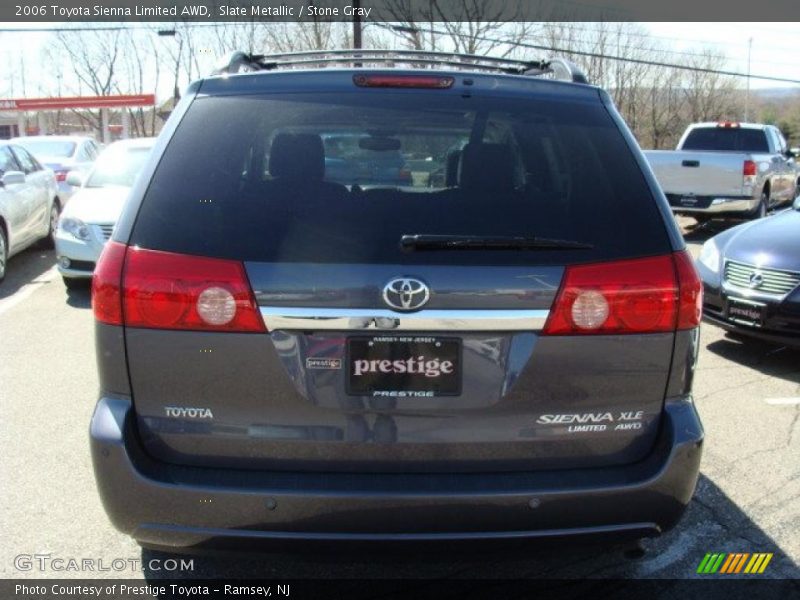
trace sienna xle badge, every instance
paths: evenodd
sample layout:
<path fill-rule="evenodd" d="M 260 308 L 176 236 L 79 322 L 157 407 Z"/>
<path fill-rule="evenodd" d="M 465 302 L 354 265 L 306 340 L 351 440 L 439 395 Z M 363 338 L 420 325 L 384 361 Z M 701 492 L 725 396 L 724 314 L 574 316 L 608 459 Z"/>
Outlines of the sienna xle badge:
<path fill-rule="evenodd" d="M 220 75 L 195 82 L 177 106 L 150 156 L 94 273 L 93 296 L 101 393 L 90 427 L 97 485 L 112 523 L 145 546 L 174 548 L 248 542 L 514 539 L 573 534 L 654 535 L 674 526 L 694 493 L 704 435 L 690 396 L 702 302 L 700 283 L 664 198 L 631 135 L 607 96 L 566 61 L 530 62 L 409 52 L 363 51 L 259 57 L 236 53 Z M 307 61 L 341 68 L 294 69 Z M 402 70 L 424 61 L 436 68 Z"/>

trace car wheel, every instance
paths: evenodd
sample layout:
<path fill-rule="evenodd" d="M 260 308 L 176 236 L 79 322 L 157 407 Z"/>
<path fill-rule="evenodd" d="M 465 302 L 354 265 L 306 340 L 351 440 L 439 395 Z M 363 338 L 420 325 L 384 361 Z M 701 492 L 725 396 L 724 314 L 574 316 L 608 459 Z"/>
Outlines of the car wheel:
<path fill-rule="evenodd" d="M 41 242 L 41 246 L 45 248 L 55 248 L 55 238 L 60 212 L 60 207 L 57 200 L 55 200 L 52 205 L 50 210 L 48 234 Z"/>
<path fill-rule="evenodd" d="M 769 199 L 769 190 L 765 188 L 762 192 L 759 204 L 758 205 L 751 215 L 751 219 L 758 219 L 766 217 L 768 211 Z"/>
<path fill-rule="evenodd" d="M 8 245 L 4 229 L 0 226 L 0 282 L 2 282 L 5 276 L 6 266 L 8 258 Z"/>
<path fill-rule="evenodd" d="M 82 278 L 77 278 L 62 276 L 63 283 L 68 290 L 87 289 L 89 280 L 81 279 Z"/>

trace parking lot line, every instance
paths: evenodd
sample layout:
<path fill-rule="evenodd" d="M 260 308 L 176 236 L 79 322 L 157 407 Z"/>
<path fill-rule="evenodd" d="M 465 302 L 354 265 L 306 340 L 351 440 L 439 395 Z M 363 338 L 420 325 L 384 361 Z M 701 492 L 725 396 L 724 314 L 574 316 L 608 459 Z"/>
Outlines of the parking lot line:
<path fill-rule="evenodd" d="M 54 280 L 58 273 L 57 268 L 54 264 L 54 266 L 29 283 L 23 286 L 15 293 L 7 298 L 0 300 L 0 315 L 1 315 L 27 298 L 37 290 L 41 288 L 43 283 L 48 283 Z"/>

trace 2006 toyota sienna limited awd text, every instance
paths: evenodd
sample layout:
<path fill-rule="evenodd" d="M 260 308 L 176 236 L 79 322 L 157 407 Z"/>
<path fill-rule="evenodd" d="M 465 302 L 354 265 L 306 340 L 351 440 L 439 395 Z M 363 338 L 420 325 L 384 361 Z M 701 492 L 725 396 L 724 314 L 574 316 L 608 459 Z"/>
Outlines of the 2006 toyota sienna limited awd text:
<path fill-rule="evenodd" d="M 98 489 L 112 524 L 145 546 L 167 548 L 293 540 L 358 541 L 513 539 L 575 534 L 654 535 L 675 525 L 694 492 L 704 436 L 691 396 L 701 307 L 701 285 L 669 208 L 632 136 L 608 97 L 566 61 L 534 63 L 394 53 L 387 59 L 365 52 L 320 58 L 316 69 L 291 68 L 308 57 L 233 57 L 225 73 L 193 83 L 166 124 L 95 270 L 93 293 L 100 395 L 91 423 L 91 445 Z M 327 180 L 324 138 L 346 137 L 350 182 Z M 403 157 L 406 183 L 381 182 L 367 172 L 386 153 Z"/>

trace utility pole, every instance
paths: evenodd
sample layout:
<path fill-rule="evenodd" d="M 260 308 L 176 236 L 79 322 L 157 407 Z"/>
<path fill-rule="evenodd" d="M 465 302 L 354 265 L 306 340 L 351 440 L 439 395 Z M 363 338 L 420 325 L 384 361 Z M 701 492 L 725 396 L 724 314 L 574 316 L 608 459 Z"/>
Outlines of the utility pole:
<path fill-rule="evenodd" d="M 354 11 L 353 24 L 353 49 L 362 49 L 362 23 L 360 14 L 361 0 L 353 0 L 352 6 Z"/>
<path fill-rule="evenodd" d="M 183 38 L 177 30 L 171 29 L 173 30 L 158 30 L 157 35 L 163 37 L 170 37 L 177 38 L 178 42 L 178 49 L 176 57 L 175 70 L 175 80 L 173 94 L 173 109 L 180 98 L 179 79 L 180 63 L 183 44 Z"/>
<path fill-rule="evenodd" d="M 749 122 L 749 108 L 750 86 L 751 59 L 751 55 L 753 39 L 754 38 L 750 37 L 748 43 L 748 51 L 747 74 L 747 82 L 745 104 L 744 118 L 744 122 Z"/>

